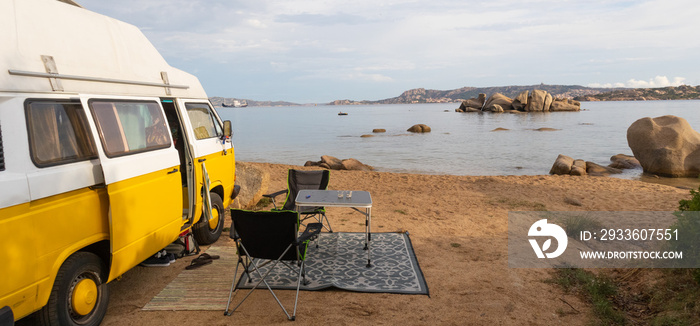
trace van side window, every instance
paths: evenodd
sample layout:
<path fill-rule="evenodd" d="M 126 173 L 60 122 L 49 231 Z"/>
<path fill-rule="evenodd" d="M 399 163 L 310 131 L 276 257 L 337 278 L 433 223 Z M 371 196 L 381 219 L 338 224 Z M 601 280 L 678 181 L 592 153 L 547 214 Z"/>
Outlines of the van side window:
<path fill-rule="evenodd" d="M 5 170 L 4 151 L 2 140 L 2 131 L 0 127 L 0 171 L 4 171 Z"/>
<path fill-rule="evenodd" d="M 223 134 L 222 128 L 218 121 L 211 110 L 209 104 L 193 103 L 186 103 L 186 109 L 196 137 L 198 140 L 216 137 L 221 137 Z"/>
<path fill-rule="evenodd" d="M 168 130 L 163 112 L 157 102 L 131 101 L 91 100 L 89 103 L 98 126 L 100 137 L 107 156 L 114 157 L 170 147 L 171 143 Z"/>
<path fill-rule="evenodd" d="M 25 105 L 25 111 L 27 123 L 31 157 L 36 166 L 43 167 L 75 162 L 97 158 L 97 154 L 94 141 L 89 130 L 85 113 L 80 103 L 43 100 L 28 100 Z"/>

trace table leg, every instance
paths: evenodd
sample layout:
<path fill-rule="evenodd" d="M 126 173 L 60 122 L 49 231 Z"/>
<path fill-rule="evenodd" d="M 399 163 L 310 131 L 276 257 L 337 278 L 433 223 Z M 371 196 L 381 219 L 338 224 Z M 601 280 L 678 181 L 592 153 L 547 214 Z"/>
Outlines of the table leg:
<path fill-rule="evenodd" d="M 366 209 L 366 240 L 365 249 L 367 250 L 368 260 L 366 267 L 371 267 L 371 252 L 370 248 L 371 238 L 371 208 L 369 207 L 367 208 Z"/>

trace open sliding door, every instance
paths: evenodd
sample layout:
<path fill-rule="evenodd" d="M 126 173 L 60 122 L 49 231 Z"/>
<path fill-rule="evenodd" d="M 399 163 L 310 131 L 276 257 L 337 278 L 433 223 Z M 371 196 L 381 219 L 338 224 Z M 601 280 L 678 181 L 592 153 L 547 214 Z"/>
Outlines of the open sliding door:
<path fill-rule="evenodd" d="M 102 150 L 98 150 L 106 187 L 109 195 L 110 233 L 112 260 L 109 281 L 122 274 L 176 239 L 179 233 L 182 222 L 182 191 L 178 153 L 172 145 L 170 133 L 161 107 L 157 100 L 125 101 L 95 99 L 88 101 L 102 144 Z"/>

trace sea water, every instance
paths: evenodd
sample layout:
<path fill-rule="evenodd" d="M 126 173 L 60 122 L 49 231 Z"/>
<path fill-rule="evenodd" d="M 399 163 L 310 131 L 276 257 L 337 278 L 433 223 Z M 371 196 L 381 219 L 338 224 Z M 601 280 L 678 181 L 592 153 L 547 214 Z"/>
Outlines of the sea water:
<path fill-rule="evenodd" d="M 461 175 L 546 175 L 559 154 L 607 165 L 611 156 L 620 153 L 632 155 L 626 139 L 627 128 L 639 118 L 675 115 L 686 119 L 695 130 L 700 130 L 700 101 L 625 101 L 621 102 L 581 102 L 581 112 L 519 113 L 456 113 L 458 103 L 342 106 L 312 106 L 217 108 L 222 118 L 232 120 L 237 160 L 302 165 L 307 161 L 319 161 L 321 155 L 330 155 L 341 159 L 354 158 L 374 167 L 379 171 Z M 421 123 L 431 127 L 431 133 L 415 134 L 406 131 L 410 126 Z M 630 170 L 620 177 L 641 178 L 641 170 Z M 376 128 L 386 129 L 386 133 L 371 133 Z M 538 131 L 539 127 L 557 129 L 552 131 Z M 338 116 L 339 110 L 349 115 Z M 509 129 L 504 131 L 493 131 L 497 128 Z"/>

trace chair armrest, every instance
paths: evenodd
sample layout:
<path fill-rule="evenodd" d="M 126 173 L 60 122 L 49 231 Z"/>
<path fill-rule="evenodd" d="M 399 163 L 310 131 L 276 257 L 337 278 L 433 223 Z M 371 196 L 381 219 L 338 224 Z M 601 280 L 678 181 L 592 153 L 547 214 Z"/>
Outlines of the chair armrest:
<path fill-rule="evenodd" d="M 272 202 L 276 210 L 277 208 L 275 198 L 276 197 L 280 195 L 284 194 L 288 192 L 288 189 L 286 189 L 270 194 L 263 194 L 263 197 L 270 198 Z"/>
<path fill-rule="evenodd" d="M 303 233 L 299 236 L 297 240 L 297 244 L 300 244 L 312 239 L 316 238 L 321 231 L 323 227 L 322 223 L 309 223 Z"/>
<path fill-rule="evenodd" d="M 272 198 L 279 196 L 279 195 L 287 193 L 289 191 L 286 189 L 274 193 L 268 194 L 264 194 L 262 195 L 263 197 Z"/>

